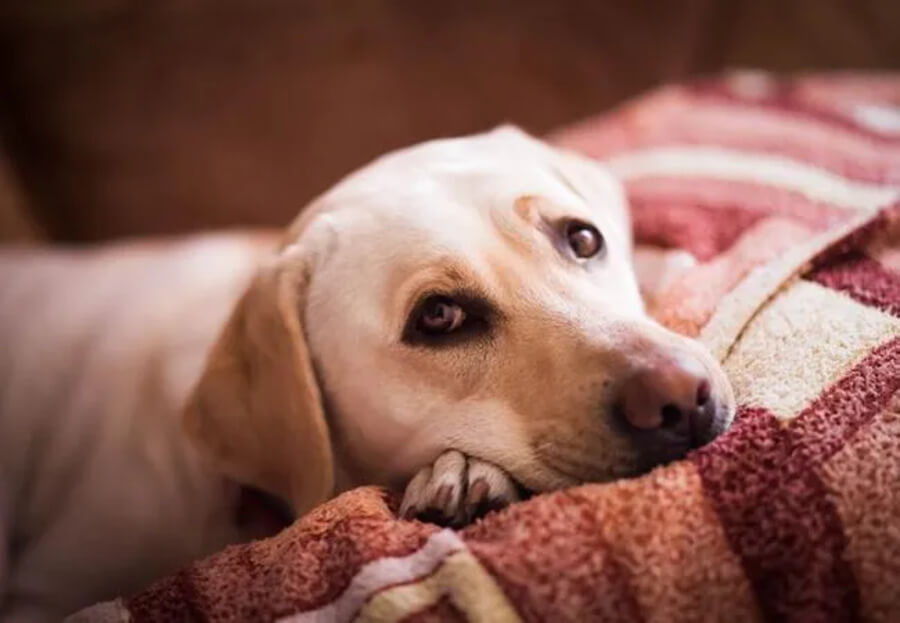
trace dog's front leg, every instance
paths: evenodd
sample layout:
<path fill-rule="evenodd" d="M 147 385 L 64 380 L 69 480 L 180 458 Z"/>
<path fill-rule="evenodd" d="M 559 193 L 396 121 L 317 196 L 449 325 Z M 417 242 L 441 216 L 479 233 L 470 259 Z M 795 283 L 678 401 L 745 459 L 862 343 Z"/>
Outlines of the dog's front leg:
<path fill-rule="evenodd" d="M 401 506 L 400 515 L 405 518 L 416 518 L 442 525 L 458 527 L 466 524 L 490 511 L 505 507 L 519 499 L 518 487 L 507 473 L 495 465 L 467 456 L 456 450 L 449 450 L 440 455 L 433 464 L 420 470 L 407 486 Z"/>

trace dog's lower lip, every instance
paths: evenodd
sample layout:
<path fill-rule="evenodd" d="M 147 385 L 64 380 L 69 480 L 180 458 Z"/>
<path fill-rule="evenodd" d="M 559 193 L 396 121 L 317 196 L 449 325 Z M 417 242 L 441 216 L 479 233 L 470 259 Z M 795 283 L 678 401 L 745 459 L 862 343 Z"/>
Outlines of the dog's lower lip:
<path fill-rule="evenodd" d="M 521 501 L 527 500 L 534 496 L 537 492 L 526 487 L 516 480 L 515 483 L 516 483 L 520 499 Z"/>
<path fill-rule="evenodd" d="M 690 449 L 695 449 L 700 447 L 706 443 L 704 438 L 708 436 L 708 431 L 704 431 L 702 427 L 695 419 L 691 418 L 688 420 L 689 424 L 689 445 Z"/>
<path fill-rule="evenodd" d="M 704 446 L 712 442 L 724 431 L 722 423 L 725 416 L 726 409 L 720 405 L 713 403 L 708 403 L 702 408 L 710 410 L 711 414 L 705 424 L 698 431 L 692 426 L 691 439 L 692 449 L 696 449 Z"/>

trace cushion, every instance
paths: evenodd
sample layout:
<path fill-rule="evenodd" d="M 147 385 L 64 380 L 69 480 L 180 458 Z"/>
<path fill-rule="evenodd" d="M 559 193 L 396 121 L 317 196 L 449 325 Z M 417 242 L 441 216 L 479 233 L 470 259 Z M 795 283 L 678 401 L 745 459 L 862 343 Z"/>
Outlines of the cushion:
<path fill-rule="evenodd" d="M 229 548 L 133 595 L 86 610 L 79 620 L 348 621 L 610 621 L 900 620 L 900 363 L 900 76 L 828 75 L 780 79 L 759 73 L 739 73 L 661 89 L 609 113 L 554 133 L 551 140 L 607 162 L 627 185 L 638 243 L 681 257 L 676 271 L 650 294 L 650 312 L 665 325 L 703 341 L 722 362 L 735 388 L 739 409 L 733 428 L 711 444 L 642 477 L 535 496 L 456 532 L 396 517 L 397 498 L 373 487 L 350 491 L 316 509 L 273 538 Z"/>

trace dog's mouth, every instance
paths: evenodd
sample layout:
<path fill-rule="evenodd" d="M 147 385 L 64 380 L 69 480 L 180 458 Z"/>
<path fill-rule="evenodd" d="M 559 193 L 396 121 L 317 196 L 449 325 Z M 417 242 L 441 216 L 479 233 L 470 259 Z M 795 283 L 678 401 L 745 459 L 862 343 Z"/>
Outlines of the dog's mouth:
<path fill-rule="evenodd" d="M 639 475 L 650 471 L 657 467 L 686 458 L 688 454 L 713 442 L 727 430 L 729 421 L 729 406 L 720 404 L 712 405 L 706 418 L 700 420 L 688 419 L 679 426 L 651 431 L 629 431 L 629 437 L 637 455 L 641 457 Z"/>
<path fill-rule="evenodd" d="M 520 501 L 524 501 L 531 498 L 539 492 L 533 489 L 528 488 L 518 480 L 514 478 L 512 478 L 514 484 L 515 484 Z"/>
<path fill-rule="evenodd" d="M 625 425 L 622 418 L 613 413 L 605 414 L 616 424 L 602 433 L 598 433 L 594 444 L 579 440 L 575 443 L 549 444 L 545 441 L 532 446 L 543 470 L 551 474 L 540 477 L 530 476 L 527 484 L 520 486 L 531 493 L 556 490 L 589 483 L 602 483 L 641 476 L 658 467 L 686 458 L 688 454 L 713 442 L 728 429 L 730 421 L 729 405 L 711 405 L 707 418 L 702 421 L 686 419 L 680 425 L 650 430 L 641 430 Z M 597 456 L 610 456 L 612 446 L 619 449 L 611 452 L 619 455 L 603 463 L 596 461 Z M 513 478 L 520 481 L 516 475 L 512 474 Z"/>

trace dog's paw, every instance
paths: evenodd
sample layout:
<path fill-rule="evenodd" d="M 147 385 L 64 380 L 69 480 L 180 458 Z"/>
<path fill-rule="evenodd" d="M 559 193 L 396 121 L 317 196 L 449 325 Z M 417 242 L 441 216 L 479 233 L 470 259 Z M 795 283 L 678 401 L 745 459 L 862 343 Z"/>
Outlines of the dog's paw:
<path fill-rule="evenodd" d="M 458 527 L 468 523 L 492 510 L 502 508 L 518 500 L 519 496 L 516 484 L 507 473 L 492 464 L 466 456 L 454 449 L 441 454 L 433 464 L 420 470 L 407 486 L 400 510 L 400 516 L 408 519 L 415 518 L 441 525 Z"/>

